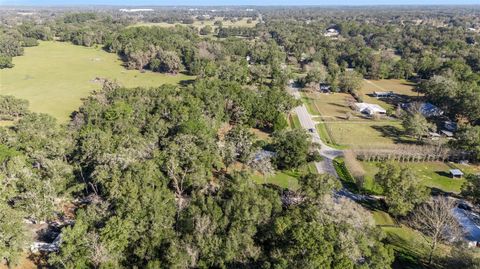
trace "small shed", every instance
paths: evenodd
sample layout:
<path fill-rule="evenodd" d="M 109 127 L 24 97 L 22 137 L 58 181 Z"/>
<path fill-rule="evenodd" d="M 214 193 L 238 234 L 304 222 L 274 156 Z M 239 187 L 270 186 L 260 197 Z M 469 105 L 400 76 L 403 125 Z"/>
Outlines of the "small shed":
<path fill-rule="evenodd" d="M 373 94 L 374 97 L 379 98 L 386 98 L 393 97 L 394 95 L 393 91 L 383 92 L 374 91 Z"/>
<path fill-rule="evenodd" d="M 326 93 L 330 93 L 331 91 L 331 86 L 329 84 L 321 83 L 320 82 L 320 86 L 319 88 L 321 92 Z"/>
<path fill-rule="evenodd" d="M 450 176 L 451 174 L 452 178 L 462 178 L 464 174 L 460 169 L 451 169 L 450 172 Z"/>

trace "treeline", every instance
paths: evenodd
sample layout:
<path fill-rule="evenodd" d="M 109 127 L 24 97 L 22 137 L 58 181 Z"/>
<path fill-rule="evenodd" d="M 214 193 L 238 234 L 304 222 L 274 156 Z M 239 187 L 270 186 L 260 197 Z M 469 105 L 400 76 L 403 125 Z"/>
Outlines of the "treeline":
<path fill-rule="evenodd" d="M 38 40 L 51 40 L 53 36 L 51 29 L 47 27 L 40 25 L 36 25 L 32 23 L 26 22 L 14 28 L 10 28 L 5 26 L 0 26 L 0 69 L 13 67 L 12 57 L 21 56 L 24 52 L 24 47 L 30 47 L 38 45 Z"/>

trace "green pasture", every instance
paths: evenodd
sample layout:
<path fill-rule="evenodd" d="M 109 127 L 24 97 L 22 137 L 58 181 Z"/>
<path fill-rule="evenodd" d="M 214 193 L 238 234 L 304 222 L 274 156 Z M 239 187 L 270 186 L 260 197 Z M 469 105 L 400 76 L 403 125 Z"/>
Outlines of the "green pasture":
<path fill-rule="evenodd" d="M 92 90 L 100 89 L 103 85 L 95 78 L 114 80 L 127 87 L 143 86 L 148 87 L 155 87 L 164 84 L 176 84 L 183 80 L 188 80 L 194 78 L 183 74 L 174 75 L 155 73 L 147 71 L 142 73 L 137 70 L 127 70 L 122 66 L 122 62 L 116 54 L 106 52 L 99 48 L 89 48 L 61 42 L 50 41 L 40 42 L 40 46 L 25 48 L 25 56 L 13 57 L 14 68 L 0 70 L 0 94 L 7 95 L 13 95 L 19 98 L 27 99 L 30 103 L 30 109 L 35 112 L 50 113 L 62 122 L 67 121 L 70 114 L 80 106 L 82 98 L 87 97 Z"/>

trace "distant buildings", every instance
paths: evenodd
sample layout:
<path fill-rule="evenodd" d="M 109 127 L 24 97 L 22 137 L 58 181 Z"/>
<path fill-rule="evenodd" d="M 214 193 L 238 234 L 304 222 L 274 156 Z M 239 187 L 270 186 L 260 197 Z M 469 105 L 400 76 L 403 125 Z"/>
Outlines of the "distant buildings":
<path fill-rule="evenodd" d="M 155 10 L 148 8 L 148 9 L 146 8 L 142 9 L 119 9 L 120 12 L 130 12 L 128 13 L 133 12 L 150 12 Z"/>

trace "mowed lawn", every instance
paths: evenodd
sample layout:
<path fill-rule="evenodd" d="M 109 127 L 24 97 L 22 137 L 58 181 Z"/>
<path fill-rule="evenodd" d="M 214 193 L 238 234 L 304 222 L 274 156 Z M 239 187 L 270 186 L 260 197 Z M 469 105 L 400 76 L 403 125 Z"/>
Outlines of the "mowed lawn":
<path fill-rule="evenodd" d="M 465 181 L 464 179 L 454 179 L 449 176 L 449 171 L 452 167 L 442 162 L 420 162 L 416 163 L 402 163 L 400 164 L 413 170 L 425 186 L 438 189 L 445 192 L 450 192 L 459 193 L 462 185 Z M 374 176 L 378 171 L 377 162 L 362 162 L 365 172 L 365 189 L 378 194 L 381 190 L 374 181 Z M 470 166 L 472 170 L 465 169 L 465 166 L 455 164 L 455 168 L 459 168 L 465 172 L 476 171 L 476 167 Z"/>
<path fill-rule="evenodd" d="M 414 99 L 421 95 L 414 91 L 415 85 L 414 83 L 404 80 L 392 79 L 387 80 L 364 80 L 361 88 L 359 91 L 359 95 L 362 97 L 364 102 L 377 104 L 381 106 L 386 109 L 395 109 L 395 106 L 390 102 L 385 102 L 389 99 L 378 99 L 372 96 L 374 91 L 381 92 L 387 92 L 392 91 L 397 95 L 407 99 Z"/>
<path fill-rule="evenodd" d="M 373 120 L 365 121 L 359 121 L 351 120 L 353 121 L 333 122 L 326 123 L 326 127 L 332 139 L 334 144 L 345 146 L 352 148 L 379 148 L 383 149 L 394 148 L 399 143 L 403 141 L 404 137 L 399 134 L 403 128 L 399 121 L 377 121 Z"/>
<path fill-rule="evenodd" d="M 312 115 L 316 115 L 320 116 L 325 121 L 344 120 L 347 113 L 354 113 L 349 106 L 347 100 L 354 100 L 352 96 L 348 94 L 344 93 L 340 93 L 328 94 L 320 93 L 314 92 L 316 93 L 304 93 L 302 101 L 306 104 L 307 108 Z"/>
<path fill-rule="evenodd" d="M 40 42 L 40 46 L 26 48 L 24 56 L 13 57 L 14 68 L 0 70 L 0 95 L 13 95 L 19 98 L 27 99 L 30 103 L 30 109 L 35 112 L 49 113 L 62 122 L 67 121 L 71 112 L 77 109 L 81 104 L 81 99 L 87 96 L 91 91 L 103 87 L 101 82 L 95 82 L 95 78 L 105 78 L 118 81 L 122 85 L 128 87 L 142 86 L 147 87 L 155 87 L 164 84 L 176 84 L 183 80 L 187 80 L 195 78 L 181 74 L 172 75 L 149 72 L 141 73 L 137 70 L 127 70 L 122 66 L 122 62 L 116 54 L 106 52 L 98 48 L 89 48 L 61 42 L 47 41 L 49 42 Z"/>
<path fill-rule="evenodd" d="M 317 128 L 322 138 L 327 144 L 338 147 L 361 148 L 394 148 L 398 144 L 407 142 L 410 143 L 412 139 L 404 136 L 402 132 L 403 129 L 399 120 L 385 119 L 381 119 L 375 120 L 362 117 L 359 113 L 351 109 L 349 104 L 355 101 L 350 94 L 340 93 L 327 94 L 315 92 L 305 92 L 303 95 L 303 101 L 306 105 L 310 113 L 315 116 L 313 119 L 320 123 Z M 378 87 L 387 87 L 400 95 L 405 95 L 412 96 L 416 94 L 413 90 L 413 86 L 407 82 L 403 82 L 400 80 L 369 81 Z M 360 92 L 364 95 L 364 102 L 380 104 L 383 108 L 391 108 L 392 106 L 381 100 L 366 95 L 368 89 L 364 86 Z M 347 121 L 347 114 L 350 118 Z M 365 79 L 364 84 L 367 83 Z"/>

